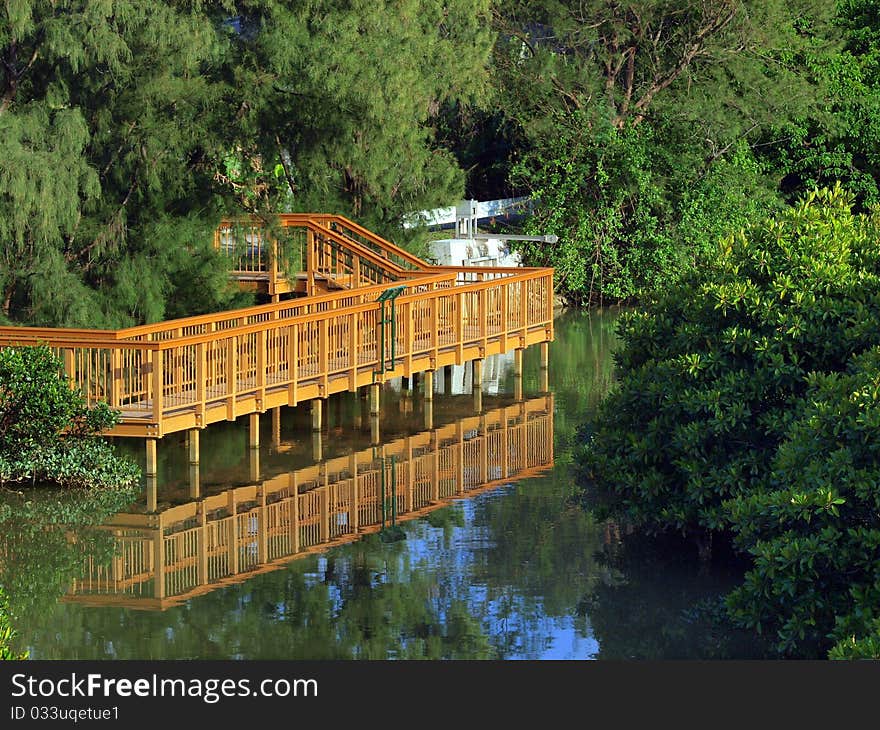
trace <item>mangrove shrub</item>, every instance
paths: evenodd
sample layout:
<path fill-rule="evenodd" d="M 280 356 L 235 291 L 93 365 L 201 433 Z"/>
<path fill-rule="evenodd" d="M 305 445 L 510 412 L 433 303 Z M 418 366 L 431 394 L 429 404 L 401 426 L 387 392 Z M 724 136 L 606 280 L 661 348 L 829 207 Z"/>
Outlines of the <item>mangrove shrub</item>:
<path fill-rule="evenodd" d="M 743 586 L 729 598 L 730 615 L 740 624 L 770 634 L 781 653 L 810 655 L 828 651 L 835 642 L 847 642 L 863 653 L 875 624 L 880 533 L 875 530 L 880 460 L 874 430 L 880 419 L 875 402 L 880 392 L 880 280 L 879 214 L 853 215 L 851 196 L 839 188 L 814 192 L 792 209 L 724 239 L 713 262 L 689 274 L 621 321 L 622 346 L 616 357 L 620 385 L 603 404 L 580 458 L 591 483 L 587 493 L 606 511 L 650 531 L 732 536 L 735 546 L 751 554 L 754 563 Z"/>
<path fill-rule="evenodd" d="M 117 422 L 118 414 L 102 402 L 90 408 L 81 390 L 71 388 L 69 380 L 61 374 L 61 362 L 47 346 L 7 348 L 0 350 L 0 482 L 48 482 L 67 487 L 116 487 L 131 484 L 139 478 L 139 471 L 133 463 L 116 455 L 108 443 L 98 436 Z"/>

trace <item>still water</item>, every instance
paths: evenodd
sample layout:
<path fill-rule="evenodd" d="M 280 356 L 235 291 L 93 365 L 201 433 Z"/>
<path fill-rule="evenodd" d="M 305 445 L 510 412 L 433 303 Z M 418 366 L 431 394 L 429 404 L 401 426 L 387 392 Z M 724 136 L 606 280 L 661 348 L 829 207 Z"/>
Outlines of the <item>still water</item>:
<path fill-rule="evenodd" d="M 561 313 L 550 349 L 549 392 L 543 392 L 538 347 L 526 350 L 520 400 L 511 356 L 487 360 L 480 403 L 473 396 L 467 367 L 438 373 L 433 406 L 400 380 L 385 389 L 378 444 L 362 405 L 353 395 L 330 399 L 320 437 L 313 436 L 305 407 L 262 416 L 260 449 L 249 449 L 246 419 L 201 431 L 201 463 L 192 465 L 182 435 L 161 440 L 154 512 L 144 494 L 132 505 L 79 504 L 71 497 L 34 517 L 17 496 L 0 505 L 4 544 L 0 553 L 0 580 L 9 595 L 18 642 L 35 659 L 176 659 L 445 658 L 554 659 L 746 657 L 751 649 L 705 622 L 706 609 L 736 580 L 736 570 L 705 569 L 680 545 L 665 551 L 632 535 L 622 542 L 614 525 L 600 524 L 578 504 L 571 463 L 579 425 L 588 419 L 612 383 L 615 311 Z M 122 441 L 118 448 L 142 460 L 139 442 Z M 81 525 L 97 514 L 103 523 L 99 529 Z"/>

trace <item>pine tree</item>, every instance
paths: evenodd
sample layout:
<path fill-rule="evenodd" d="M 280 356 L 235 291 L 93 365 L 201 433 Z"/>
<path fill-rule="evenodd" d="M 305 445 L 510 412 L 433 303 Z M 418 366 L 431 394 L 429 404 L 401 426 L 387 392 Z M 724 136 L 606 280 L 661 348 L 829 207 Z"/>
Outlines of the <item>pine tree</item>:
<path fill-rule="evenodd" d="M 294 210 L 325 210 L 347 214 L 386 231 L 398 230 L 401 216 L 414 210 L 451 203 L 464 194 L 464 176 L 453 156 L 436 142 L 436 127 L 443 102 L 455 100 L 477 104 L 485 99 L 493 37 L 488 21 L 489 0 L 313 0 L 309 2 L 277 2 L 243 3 L 236 50 L 228 71 L 239 96 L 236 103 L 241 139 L 254 138 L 253 148 L 242 150 L 243 156 L 280 166 Z"/>
<path fill-rule="evenodd" d="M 223 274 L 224 262 L 210 252 L 212 229 L 219 217 L 219 200 L 212 192 L 213 159 L 226 142 L 222 135 L 227 85 L 210 72 L 220 61 L 226 41 L 216 18 L 208 16 L 201 4 L 164 0 L 6 2 L 0 13 L 0 258 L 0 303 L 3 318 L 32 324 L 120 326 L 163 318 L 182 296 L 178 280 L 210 282 L 202 308 L 227 304 L 234 299 Z"/>

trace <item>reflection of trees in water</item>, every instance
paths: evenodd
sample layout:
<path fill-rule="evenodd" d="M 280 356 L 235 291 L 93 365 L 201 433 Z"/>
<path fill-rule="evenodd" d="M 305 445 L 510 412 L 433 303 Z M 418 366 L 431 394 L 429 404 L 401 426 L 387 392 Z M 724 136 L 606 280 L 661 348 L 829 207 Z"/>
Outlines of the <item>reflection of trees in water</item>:
<path fill-rule="evenodd" d="M 615 330 L 619 310 L 614 307 L 605 310 L 591 312 L 579 310 L 566 311 L 555 319 L 555 339 L 550 346 L 550 379 L 555 396 L 556 410 L 554 422 L 556 453 L 556 463 L 568 462 L 577 429 L 604 397 L 614 382 L 614 368 L 612 354 L 618 343 Z M 539 348 L 528 348 L 524 360 L 524 391 L 531 394 L 539 389 Z M 508 387 L 513 390 L 512 375 Z"/>
<path fill-rule="evenodd" d="M 161 613 L 108 609 L 89 610 L 75 604 L 63 604 L 49 631 L 64 631 L 64 641 L 56 642 L 39 637 L 35 643 L 52 647 L 51 654 L 34 658 L 330 658 L 486 658 L 493 655 L 488 641 L 463 600 L 450 601 L 439 610 L 435 599 L 440 589 L 430 571 L 424 570 L 409 554 L 406 543 L 382 544 L 374 534 L 363 541 L 334 550 L 331 557 L 313 556 L 294 562 L 286 570 L 255 576 L 243 584 L 223 588 Z"/>
<path fill-rule="evenodd" d="M 32 489 L 19 492 L 4 490 L 0 494 L 0 581 L 9 599 L 11 615 L 18 634 L 17 644 L 26 645 L 35 624 L 44 624 L 57 613 L 57 601 L 82 574 L 83 566 L 90 560 L 108 563 L 114 554 L 115 541 L 107 531 L 93 529 L 111 515 L 129 505 L 135 496 L 135 490 L 74 490 Z"/>
<path fill-rule="evenodd" d="M 594 555 L 599 546 L 600 534 L 589 513 L 569 505 L 570 482 L 565 468 L 557 468 L 552 474 L 515 486 L 501 498 L 481 500 L 476 506 L 476 522 L 487 526 L 490 547 L 472 565 L 472 582 L 486 586 L 486 591 L 496 608 L 494 637 L 502 656 L 513 654 L 536 657 L 540 655 L 552 631 L 555 620 L 574 616 L 578 600 L 595 582 L 597 571 Z M 585 637 L 589 631 L 585 621 L 576 621 L 578 631 Z M 514 596 L 509 586 L 517 586 Z"/>
<path fill-rule="evenodd" d="M 738 583 L 743 567 L 723 550 L 717 550 L 714 561 L 709 565 L 699 562 L 697 547 L 674 538 L 650 538 L 636 534 L 626 535 L 618 542 L 619 531 L 609 529 L 607 543 L 598 557 L 604 576 L 580 601 L 579 613 L 588 616 L 600 648 L 596 659 L 737 659 L 766 658 L 754 635 L 732 629 L 726 621 L 722 604 L 723 596 Z"/>

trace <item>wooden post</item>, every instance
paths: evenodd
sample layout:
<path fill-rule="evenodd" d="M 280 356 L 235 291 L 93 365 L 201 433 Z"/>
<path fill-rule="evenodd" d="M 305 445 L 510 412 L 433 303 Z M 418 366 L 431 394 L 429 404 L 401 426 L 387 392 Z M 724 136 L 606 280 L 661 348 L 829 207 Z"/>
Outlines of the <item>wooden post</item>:
<path fill-rule="evenodd" d="M 294 325 L 289 328 L 289 348 L 288 373 L 289 377 L 288 394 L 288 404 L 292 407 L 297 405 L 298 401 L 297 390 L 298 382 L 298 347 L 299 325 Z"/>
<path fill-rule="evenodd" d="M 434 370 L 428 370 L 424 372 L 423 388 L 424 400 L 427 402 L 433 402 L 434 382 Z"/>
<path fill-rule="evenodd" d="M 542 342 L 540 345 L 540 392 L 545 393 L 549 391 L 549 342 Z"/>
<path fill-rule="evenodd" d="M 203 429 L 206 425 L 206 406 L 207 380 L 208 376 L 207 365 L 206 343 L 198 343 L 195 347 L 195 398 L 196 416 L 197 424 Z"/>
<path fill-rule="evenodd" d="M 319 371 L 321 395 L 325 397 L 329 396 L 329 372 L 330 368 L 329 357 L 329 337 L 330 319 L 327 317 L 322 320 L 319 335 Z"/>
<path fill-rule="evenodd" d="M 163 354 L 161 350 L 157 349 L 151 351 L 153 409 L 153 420 L 159 427 L 159 433 L 162 434 L 162 420 L 163 398 L 164 379 L 163 366 Z"/>
<path fill-rule="evenodd" d="M 190 463 L 188 469 L 188 475 L 189 497 L 192 499 L 199 499 L 201 495 L 200 490 L 200 463 Z"/>
<path fill-rule="evenodd" d="M 145 474 L 146 509 L 148 513 L 156 513 L 158 506 L 158 500 L 157 496 L 158 484 L 157 439 L 153 438 L 147 438 L 145 442 L 146 459 Z"/>
<path fill-rule="evenodd" d="M 482 393 L 483 371 L 483 360 L 477 359 L 473 361 L 472 388 L 473 399 L 475 412 L 479 413 L 482 412 Z"/>
<path fill-rule="evenodd" d="M 472 386 L 474 390 L 482 387 L 483 377 L 483 359 L 475 359 L 472 363 Z"/>
<path fill-rule="evenodd" d="M 320 500 L 320 542 L 325 543 L 330 540 L 330 515 L 329 502 L 330 492 L 329 488 L 326 484 L 322 487 L 319 494 Z"/>
<path fill-rule="evenodd" d="M 198 540 L 198 580 L 200 585 L 207 585 L 209 581 L 209 570 L 207 540 L 207 530 L 206 513 L 203 504 L 200 504 L 197 515 L 199 527 Z"/>
<path fill-rule="evenodd" d="M 499 335 L 500 341 L 500 352 L 505 354 L 508 350 L 508 333 L 509 329 L 508 314 L 508 307 L 509 287 L 506 282 L 502 282 L 499 286 L 500 306 L 500 331 Z"/>
<path fill-rule="evenodd" d="M 121 404 L 122 371 L 121 362 L 121 352 L 119 348 L 114 347 L 110 352 L 110 377 L 109 400 L 111 408 L 118 409 Z"/>
<path fill-rule="evenodd" d="M 146 510 L 149 513 L 156 513 L 158 508 L 157 492 L 158 490 L 158 479 L 157 475 L 145 475 L 145 488 Z"/>
<path fill-rule="evenodd" d="M 455 490 L 457 494 L 463 494 L 465 490 L 464 475 L 465 471 L 464 466 L 464 437 L 462 421 L 460 420 L 456 422 L 456 454 L 457 458 L 456 469 L 456 479 Z"/>
<path fill-rule="evenodd" d="M 63 367 L 64 373 L 68 381 L 69 386 L 73 389 L 77 387 L 75 367 L 75 361 L 74 350 L 71 348 L 63 348 L 62 353 Z"/>
<path fill-rule="evenodd" d="M 255 365 L 256 389 L 256 408 L 262 413 L 265 409 L 264 403 L 265 399 L 265 387 L 267 380 L 267 330 L 259 330 L 256 334 L 256 361 Z"/>
<path fill-rule="evenodd" d="M 370 416 L 378 416 L 380 412 L 380 386 L 377 382 L 370 385 Z"/>
<path fill-rule="evenodd" d="M 413 456 L 413 451 L 411 443 L 411 437 L 407 436 L 405 440 L 405 451 L 407 463 L 407 469 L 406 473 L 407 477 L 406 492 L 406 511 L 412 512 L 414 508 L 413 501 L 414 496 L 415 474 L 416 474 Z M 398 513 L 402 511 L 398 509 Z"/>
<path fill-rule="evenodd" d="M 260 418 L 259 413 L 251 413 L 249 416 L 249 427 L 248 431 L 249 435 L 249 447 L 252 449 L 259 448 L 260 444 Z"/>
<path fill-rule="evenodd" d="M 509 453 L 511 449 L 509 441 L 509 428 L 507 410 L 505 407 L 502 412 L 502 428 L 503 426 L 501 449 L 501 457 L 502 461 L 501 476 L 502 479 L 507 479 L 509 475 Z"/>
<path fill-rule="evenodd" d="M 200 495 L 200 433 L 199 429 L 189 429 L 187 433 L 188 445 L 189 473 L 189 495 L 191 499 L 198 499 Z"/>
<path fill-rule="evenodd" d="M 463 352 L 464 328 L 464 297 L 462 292 L 459 291 L 454 295 L 457 309 L 457 315 L 455 319 L 455 335 L 456 357 L 456 364 L 460 365 L 464 363 Z"/>
<path fill-rule="evenodd" d="M 481 340 L 481 353 L 485 356 L 488 338 L 488 292 L 486 288 L 481 288 L 477 294 L 479 322 L 479 336 Z"/>
<path fill-rule="evenodd" d="M 187 443 L 189 463 L 200 463 L 200 429 L 189 429 L 187 432 Z"/>
<path fill-rule="evenodd" d="M 400 305 L 406 310 L 402 315 L 404 328 L 403 344 L 406 349 L 404 364 L 404 372 L 408 375 L 412 375 L 412 365 L 414 341 L 415 340 L 414 331 L 415 324 L 414 321 L 414 308 L 412 302 L 405 302 Z M 394 337 L 397 333 L 392 333 Z"/>
<path fill-rule="evenodd" d="M 322 431 L 312 431 L 312 457 L 315 462 L 320 462 L 323 458 Z"/>
<path fill-rule="evenodd" d="M 259 482 L 260 478 L 260 451 L 259 447 L 251 447 L 248 451 L 249 480 L 253 483 Z"/>
<path fill-rule="evenodd" d="M 145 440 L 146 460 L 145 475 L 150 476 L 157 476 L 158 472 L 157 466 L 157 439 L 153 438 L 148 438 Z"/>
<path fill-rule="evenodd" d="M 350 355 L 349 390 L 354 391 L 357 387 L 357 372 L 359 360 L 359 348 L 358 325 L 359 320 L 358 313 L 355 312 L 350 315 L 349 332 L 349 351 Z"/>
<path fill-rule="evenodd" d="M 239 539 L 238 530 L 237 507 L 236 490 L 231 488 L 228 492 L 228 510 L 230 514 L 229 543 L 228 541 L 229 569 L 229 575 L 237 575 L 239 571 Z"/>
<path fill-rule="evenodd" d="M 260 501 L 258 509 L 257 540 L 258 562 L 262 565 L 268 562 L 268 525 L 265 489 L 261 487 L 259 498 Z"/>
<path fill-rule="evenodd" d="M 430 326 L 431 340 L 433 352 L 432 355 L 433 360 L 432 364 L 436 366 L 439 352 L 440 340 L 439 313 L 439 296 L 435 295 L 430 300 Z"/>
<path fill-rule="evenodd" d="M 238 343 L 237 336 L 233 335 L 227 339 L 226 348 L 227 408 L 227 420 L 234 421 L 236 417 L 235 409 L 236 399 L 236 391 L 238 375 Z"/>
<path fill-rule="evenodd" d="M 516 348 L 514 351 L 514 399 L 520 402 L 523 398 L 523 358 L 524 348 Z"/>
<path fill-rule="evenodd" d="M 371 445 L 378 445 L 380 441 L 380 437 L 379 418 L 378 414 L 374 415 L 371 415 L 370 421 L 371 435 Z"/>
<path fill-rule="evenodd" d="M 320 432 L 322 429 L 322 399 L 316 398 L 311 400 L 311 426 L 313 432 Z"/>
<path fill-rule="evenodd" d="M 359 529 L 359 509 L 360 497 L 357 454 L 353 452 L 349 457 L 349 471 L 351 472 L 352 484 L 352 504 L 350 514 L 351 529 L 356 534 Z"/>
<path fill-rule="evenodd" d="M 438 438 L 436 433 L 431 433 L 431 444 L 433 463 L 432 470 L 432 501 L 436 503 L 440 501 L 440 450 Z"/>
<path fill-rule="evenodd" d="M 310 228 L 307 232 L 307 256 L 306 267 L 307 279 L 306 292 L 307 296 L 313 296 L 315 292 L 315 280 L 314 276 L 315 264 L 315 237 L 313 232 Z"/>
<path fill-rule="evenodd" d="M 433 430 L 433 400 L 426 400 L 423 405 L 424 430 Z"/>
<path fill-rule="evenodd" d="M 160 520 L 159 526 L 154 533 L 153 552 L 154 582 L 154 598 L 162 601 L 165 597 L 165 557 L 164 530 Z"/>
<path fill-rule="evenodd" d="M 480 436 L 479 452 L 480 456 L 480 464 L 481 480 L 484 484 L 490 482 L 489 473 L 489 437 L 485 415 L 480 420 L 480 426 L 479 430 Z"/>
<path fill-rule="evenodd" d="M 276 407 L 272 409 L 272 446 L 276 451 L 280 450 L 281 442 L 281 407 Z"/>

